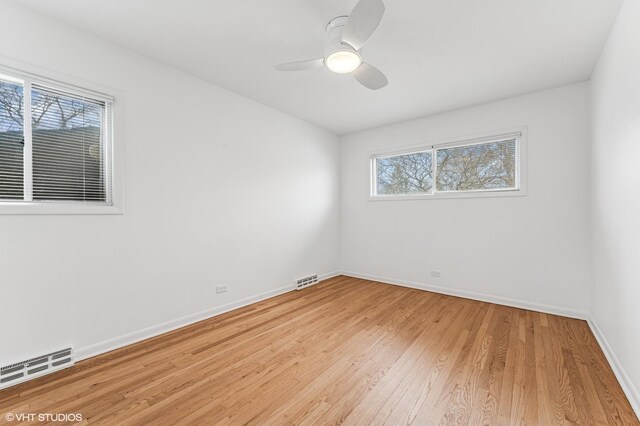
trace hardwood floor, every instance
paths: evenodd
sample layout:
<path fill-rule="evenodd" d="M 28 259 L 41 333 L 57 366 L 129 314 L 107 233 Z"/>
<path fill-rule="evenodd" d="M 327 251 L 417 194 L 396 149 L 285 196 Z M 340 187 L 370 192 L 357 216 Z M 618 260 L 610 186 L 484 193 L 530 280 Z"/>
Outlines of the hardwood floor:
<path fill-rule="evenodd" d="M 0 423 L 5 422 L 5 413 L 81 413 L 86 424 L 336 424 L 496 425 L 519 424 L 640 424 L 586 323 L 577 320 L 346 277 L 338 277 L 299 292 L 291 292 L 80 363 L 70 369 L 0 392 Z"/>

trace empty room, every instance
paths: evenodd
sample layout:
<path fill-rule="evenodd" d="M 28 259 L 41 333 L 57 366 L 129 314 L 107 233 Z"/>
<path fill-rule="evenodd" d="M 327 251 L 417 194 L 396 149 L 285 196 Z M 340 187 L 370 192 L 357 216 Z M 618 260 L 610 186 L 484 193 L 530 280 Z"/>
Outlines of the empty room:
<path fill-rule="evenodd" d="M 0 424 L 199 425 L 640 425 L 640 0 L 249 0 L 224 2 L 213 0 L 1 0 L 0 5 Z"/>

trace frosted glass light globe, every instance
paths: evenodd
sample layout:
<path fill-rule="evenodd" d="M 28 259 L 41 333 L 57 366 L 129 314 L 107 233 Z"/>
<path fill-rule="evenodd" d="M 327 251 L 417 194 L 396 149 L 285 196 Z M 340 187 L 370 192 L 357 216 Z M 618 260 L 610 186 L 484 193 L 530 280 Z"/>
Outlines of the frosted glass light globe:
<path fill-rule="evenodd" d="M 331 71 L 338 73 L 350 73 L 359 67 L 362 61 L 358 53 L 350 50 L 339 50 L 328 55 L 324 62 Z"/>

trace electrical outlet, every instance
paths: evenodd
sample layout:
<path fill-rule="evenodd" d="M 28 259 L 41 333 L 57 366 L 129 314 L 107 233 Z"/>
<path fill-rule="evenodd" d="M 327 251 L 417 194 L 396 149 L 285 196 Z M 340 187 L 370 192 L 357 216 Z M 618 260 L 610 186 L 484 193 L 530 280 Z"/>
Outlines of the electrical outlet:
<path fill-rule="evenodd" d="M 439 278 L 440 276 L 440 271 L 433 270 L 432 269 L 430 273 L 431 277 L 434 277 Z"/>
<path fill-rule="evenodd" d="M 225 283 L 224 285 L 220 285 L 216 286 L 216 293 L 226 293 L 227 291 L 227 286 Z"/>

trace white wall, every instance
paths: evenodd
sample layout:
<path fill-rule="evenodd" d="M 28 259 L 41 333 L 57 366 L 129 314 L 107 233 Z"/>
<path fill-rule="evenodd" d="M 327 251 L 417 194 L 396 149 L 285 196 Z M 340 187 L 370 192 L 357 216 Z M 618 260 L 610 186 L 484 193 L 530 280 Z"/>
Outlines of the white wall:
<path fill-rule="evenodd" d="M 583 317 L 587 308 L 588 252 L 588 199 L 587 195 L 588 165 L 588 83 L 581 83 L 565 87 L 388 126 L 343 137 L 341 148 L 341 235 L 342 269 L 351 273 L 420 286 L 438 286 L 443 291 L 500 301 L 518 305 Z M 517 127 L 528 126 L 528 196 L 518 197 L 387 201 L 368 201 L 369 181 L 369 155 L 376 152 L 436 142 L 452 138 Z M 441 278 L 430 278 L 431 269 L 441 271 Z"/>
<path fill-rule="evenodd" d="M 605 341 L 627 388 L 627 393 L 635 406 L 636 412 L 640 413 L 640 183 L 640 0 L 626 0 L 592 77 L 592 102 L 591 121 L 592 131 L 591 164 L 593 275 L 591 286 L 591 314 Z"/>
<path fill-rule="evenodd" d="M 118 216 L 0 216 L 0 365 L 73 344 L 78 350 L 139 330 L 294 284 L 294 278 L 313 273 L 329 273 L 339 268 L 338 138 L 323 130 L 53 22 L 2 3 L 0 13 L 0 63 L 9 59 L 113 88 L 124 94 L 125 172 L 125 214 Z M 228 294 L 215 295 L 216 284 L 228 283 Z"/>

